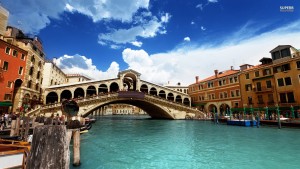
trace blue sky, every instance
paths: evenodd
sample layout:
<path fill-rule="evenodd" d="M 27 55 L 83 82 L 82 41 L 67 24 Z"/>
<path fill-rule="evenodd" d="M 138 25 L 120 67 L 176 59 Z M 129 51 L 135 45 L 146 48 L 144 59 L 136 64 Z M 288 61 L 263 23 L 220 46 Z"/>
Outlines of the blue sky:
<path fill-rule="evenodd" d="M 289 44 L 300 50 L 300 2 L 296 0 L 170 0 L 53 0 L 49 1 L 39 0 L 0 0 L 1 5 L 5 7 L 10 13 L 8 24 L 22 29 L 25 33 L 38 35 L 42 40 L 47 59 L 57 58 L 57 63 L 66 73 L 81 73 L 96 79 L 116 78 L 118 72 L 129 68 L 140 72 L 143 80 L 161 84 L 180 82 L 187 85 L 195 82 L 195 75 L 202 79 L 213 74 L 213 70 L 217 69 L 221 71 L 229 69 L 232 65 L 236 70 L 241 65 L 246 63 L 256 65 L 261 57 L 270 57 L 269 51 L 279 45 L 285 45 Z M 279 9 L 287 7 L 293 10 L 283 11 Z"/>

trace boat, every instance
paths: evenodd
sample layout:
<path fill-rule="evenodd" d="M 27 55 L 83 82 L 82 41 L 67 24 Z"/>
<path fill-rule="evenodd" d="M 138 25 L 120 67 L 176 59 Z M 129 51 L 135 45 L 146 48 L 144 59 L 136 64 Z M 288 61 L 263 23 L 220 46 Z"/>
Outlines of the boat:
<path fill-rule="evenodd" d="M 27 160 L 28 155 L 29 156 L 31 144 L 27 142 L 21 141 L 12 140 L 0 139 L 0 168 L 6 168 L 4 169 L 15 168 L 25 168 Z"/>
<path fill-rule="evenodd" d="M 86 125 L 88 123 L 95 123 L 96 121 L 96 119 L 92 118 L 90 118 L 86 117 L 85 120 Z"/>
<path fill-rule="evenodd" d="M 90 123 L 86 124 L 80 128 L 80 131 L 89 130 L 91 129 L 92 125 L 93 124 Z"/>

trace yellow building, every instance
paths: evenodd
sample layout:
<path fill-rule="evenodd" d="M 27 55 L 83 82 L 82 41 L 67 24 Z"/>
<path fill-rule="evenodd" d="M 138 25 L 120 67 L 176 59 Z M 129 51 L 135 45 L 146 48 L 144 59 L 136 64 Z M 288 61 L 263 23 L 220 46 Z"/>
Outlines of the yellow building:
<path fill-rule="evenodd" d="M 272 58 L 263 58 L 260 60 L 261 64 L 256 66 L 246 64 L 241 66 L 241 72 L 239 75 L 242 98 L 243 107 L 249 108 L 250 107 L 256 108 L 273 107 L 279 107 L 282 111 L 286 110 L 289 111 L 293 108 L 294 109 L 299 109 L 300 101 L 300 57 L 299 50 L 289 45 L 280 45 L 270 51 Z M 291 115 L 290 112 L 285 112 L 287 113 Z"/>

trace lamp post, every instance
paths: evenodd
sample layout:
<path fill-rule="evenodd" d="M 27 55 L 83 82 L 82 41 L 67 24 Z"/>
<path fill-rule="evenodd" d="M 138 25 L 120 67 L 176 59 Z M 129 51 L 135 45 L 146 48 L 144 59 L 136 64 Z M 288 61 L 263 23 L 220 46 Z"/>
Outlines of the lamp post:
<path fill-rule="evenodd" d="M 295 117 L 294 112 L 294 108 L 291 104 L 291 118 L 294 119 Z"/>
<path fill-rule="evenodd" d="M 276 110 L 278 118 L 278 128 L 281 129 L 281 124 L 280 117 L 280 113 L 278 104 L 276 104 Z"/>
<path fill-rule="evenodd" d="M 265 119 L 269 120 L 268 111 L 268 107 L 266 105 L 265 112 Z"/>

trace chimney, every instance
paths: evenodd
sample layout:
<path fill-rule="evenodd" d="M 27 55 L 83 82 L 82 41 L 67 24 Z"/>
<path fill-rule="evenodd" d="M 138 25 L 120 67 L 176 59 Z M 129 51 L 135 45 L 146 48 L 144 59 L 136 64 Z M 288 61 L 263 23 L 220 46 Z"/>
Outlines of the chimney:
<path fill-rule="evenodd" d="M 215 74 L 216 79 L 218 75 L 218 70 L 214 70 Z"/>
<path fill-rule="evenodd" d="M 199 81 L 199 76 L 196 76 L 195 79 L 196 79 L 196 83 L 200 82 Z"/>
<path fill-rule="evenodd" d="M 54 64 L 55 66 L 56 64 L 57 58 L 55 56 L 52 61 Z"/>
<path fill-rule="evenodd" d="M 233 66 L 231 66 L 231 70 L 235 69 L 233 67 Z"/>
<path fill-rule="evenodd" d="M 179 82 L 176 84 L 179 86 L 182 84 Z"/>

